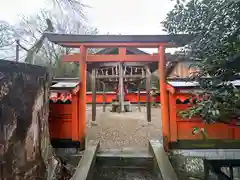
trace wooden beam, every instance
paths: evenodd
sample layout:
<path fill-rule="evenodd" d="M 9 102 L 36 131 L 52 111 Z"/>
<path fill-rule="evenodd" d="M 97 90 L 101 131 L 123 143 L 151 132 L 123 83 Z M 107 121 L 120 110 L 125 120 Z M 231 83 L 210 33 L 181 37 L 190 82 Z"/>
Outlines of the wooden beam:
<path fill-rule="evenodd" d="M 69 54 L 63 55 L 61 56 L 61 60 L 64 62 L 77 62 L 82 61 L 82 57 L 81 54 L 77 53 L 73 54 Z"/>
<path fill-rule="evenodd" d="M 92 92 L 92 121 L 96 121 L 96 69 L 92 69 L 92 80 L 91 84 Z"/>
<path fill-rule="evenodd" d="M 159 56 L 155 54 L 156 55 L 147 55 L 143 54 L 139 55 L 123 55 L 117 54 L 119 55 L 113 55 L 109 54 L 109 55 L 92 54 L 88 54 L 87 57 L 87 62 L 158 62 L 159 58 Z M 62 57 L 62 61 L 65 62 L 77 62 L 82 61 L 82 58 L 80 54 L 72 54 L 70 55 L 63 55 Z"/>
<path fill-rule="evenodd" d="M 178 47 L 180 46 L 174 43 L 161 43 L 157 42 L 151 43 L 141 43 L 143 42 L 138 43 L 134 42 L 130 43 L 121 43 L 117 42 L 119 43 L 59 43 L 60 46 L 69 47 L 79 47 L 83 45 L 88 48 L 101 48 L 118 47 L 127 47 L 144 48 L 158 48 L 159 46 L 172 47 Z"/>
<path fill-rule="evenodd" d="M 150 88 L 151 84 L 151 74 L 149 68 L 150 67 L 145 67 L 146 75 L 146 89 L 147 95 L 146 93 L 147 99 L 147 121 L 150 122 L 151 122 L 151 107 L 150 94 L 151 86 Z"/>
<path fill-rule="evenodd" d="M 158 50 L 159 56 L 160 56 L 159 61 L 159 66 L 160 84 L 160 97 L 161 107 L 162 121 L 162 125 L 163 141 L 165 150 L 168 151 L 169 137 L 170 134 L 169 129 L 169 115 L 168 100 L 166 84 L 165 65 L 166 67 L 165 52 L 165 48 L 164 46 L 160 46 Z"/>
<path fill-rule="evenodd" d="M 104 75 L 99 75 L 95 78 L 99 79 L 103 79 L 108 78 L 106 79 L 114 78 L 118 78 L 119 75 L 106 75 L 108 76 Z M 145 76 L 144 77 L 141 73 L 141 75 L 123 75 L 123 78 L 144 78 Z"/>
<path fill-rule="evenodd" d="M 174 94 L 176 92 L 174 87 L 170 86 L 172 85 L 167 84 L 166 87 L 168 91 L 172 94 Z"/>
<path fill-rule="evenodd" d="M 126 47 L 123 47 L 119 46 L 118 50 L 118 54 L 121 55 L 126 55 Z"/>
<path fill-rule="evenodd" d="M 116 84 L 120 81 L 118 80 L 110 80 L 112 81 L 109 80 L 101 79 L 102 82 L 112 84 Z M 127 79 L 127 80 L 123 82 L 126 83 L 131 83 L 138 82 L 144 79 L 145 78 L 141 78 L 132 80 L 131 81 Z"/>

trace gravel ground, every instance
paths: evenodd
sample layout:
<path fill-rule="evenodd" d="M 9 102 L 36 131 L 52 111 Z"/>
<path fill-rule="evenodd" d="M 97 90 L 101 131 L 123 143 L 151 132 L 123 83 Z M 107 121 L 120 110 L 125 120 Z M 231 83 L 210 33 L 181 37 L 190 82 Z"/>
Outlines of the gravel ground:
<path fill-rule="evenodd" d="M 146 108 L 144 107 L 141 108 L 141 112 L 138 112 L 137 106 L 132 107 L 133 112 L 123 113 L 114 113 L 110 112 L 110 105 L 108 105 L 106 112 L 102 112 L 102 107 L 97 105 L 97 113 L 96 124 L 91 124 L 91 106 L 88 105 L 87 110 L 87 140 L 99 140 L 101 149 L 107 150 L 108 149 L 120 149 L 128 147 L 133 148 L 137 147 L 138 148 L 146 148 L 148 145 L 148 140 L 153 139 L 161 139 L 161 121 L 160 117 L 161 117 L 159 108 L 152 108 L 152 122 L 149 124 L 146 119 Z"/>

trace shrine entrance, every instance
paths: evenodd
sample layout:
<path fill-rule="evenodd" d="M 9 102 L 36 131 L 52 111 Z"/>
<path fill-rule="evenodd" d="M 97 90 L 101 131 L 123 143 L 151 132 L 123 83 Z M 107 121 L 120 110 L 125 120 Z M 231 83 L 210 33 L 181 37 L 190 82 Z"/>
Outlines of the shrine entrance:
<path fill-rule="evenodd" d="M 133 104 L 138 103 L 138 111 L 141 112 L 141 99 L 146 101 L 146 108 L 147 116 L 146 118 L 148 122 L 151 122 L 151 94 L 150 96 L 151 85 L 150 83 L 151 73 L 157 70 L 158 66 L 158 62 L 95 62 L 87 65 L 87 70 L 91 72 L 91 91 L 92 113 L 92 121 L 96 121 L 96 104 L 102 101 L 103 107 L 103 112 L 106 112 L 106 105 L 110 103 L 110 107 L 109 111 L 114 112 L 120 113 L 127 112 L 132 112 L 133 108 Z M 119 48 L 106 48 L 99 51 L 95 54 L 115 55 L 118 54 Z M 126 47 L 126 54 L 149 55 L 149 54 L 136 48 L 132 48 Z M 96 99 L 96 93 L 98 96 L 102 95 L 102 100 Z M 96 87 L 97 82 L 102 88 Z M 100 90 L 98 93 L 97 89 Z"/>
<path fill-rule="evenodd" d="M 147 78 L 150 82 L 150 72 L 148 64 L 154 62 L 158 64 L 158 67 L 160 79 L 160 97 L 162 117 L 162 133 L 165 149 L 168 150 L 168 140 L 170 139 L 169 122 L 169 106 L 165 78 L 165 49 L 171 47 L 177 47 L 185 45 L 182 40 L 186 40 L 185 35 L 110 35 L 77 35 L 67 34 L 45 33 L 46 37 L 52 42 L 58 44 L 63 47 L 70 48 L 79 48 L 81 53 L 73 54 L 63 55 L 62 60 L 65 62 L 79 62 L 80 66 L 80 88 L 78 106 L 77 105 L 79 117 L 77 117 L 72 126 L 72 139 L 84 144 L 86 125 L 86 72 L 91 70 L 92 74 L 97 77 L 96 74 L 97 64 L 100 64 L 106 67 L 106 63 L 112 63 L 112 67 L 116 66 L 119 72 L 119 77 L 118 81 L 119 85 L 119 94 L 120 110 L 124 112 L 124 80 L 129 83 L 127 75 L 123 76 L 123 66 L 128 67 L 136 67 L 140 66 L 143 70 L 143 77 L 137 74 L 135 78 Z M 158 48 L 158 53 L 152 54 L 127 54 L 127 48 Z M 115 48 L 119 51 L 115 54 L 92 54 L 87 50 L 90 48 Z M 150 115 L 151 107 L 149 99 L 150 87 L 147 87 L 148 104 L 147 106 L 148 112 L 147 118 L 149 122 L 151 119 Z M 112 76 L 106 73 L 98 76 L 98 78 L 106 78 L 106 75 L 114 81 L 114 69 L 112 69 Z M 93 105 L 92 119 L 95 120 L 96 112 L 96 103 L 93 99 L 92 107 Z M 135 76 L 131 73 L 131 79 Z M 93 92 L 94 97 L 96 93 Z"/>

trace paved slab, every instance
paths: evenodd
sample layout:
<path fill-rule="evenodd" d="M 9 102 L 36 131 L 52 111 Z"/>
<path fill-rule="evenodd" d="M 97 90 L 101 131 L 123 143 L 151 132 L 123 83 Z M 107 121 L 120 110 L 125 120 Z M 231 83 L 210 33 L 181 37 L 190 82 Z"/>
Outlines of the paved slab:
<path fill-rule="evenodd" d="M 72 180 L 91 180 L 92 178 L 94 168 L 96 160 L 96 154 L 98 150 L 99 146 L 99 141 L 89 141 L 86 148 L 84 153 L 80 161 L 72 178 Z"/>
<path fill-rule="evenodd" d="M 193 150 L 177 150 L 173 151 L 173 153 L 178 154 L 185 155 L 183 156 L 198 157 L 203 158 L 209 160 L 226 160 L 224 159 L 233 160 L 240 160 L 240 149 L 201 149 L 197 150 L 191 149 Z"/>
<path fill-rule="evenodd" d="M 150 140 L 149 145 L 150 150 L 153 154 L 155 163 L 155 171 L 160 171 L 162 179 L 163 180 L 178 180 L 178 178 L 172 166 L 168 157 L 168 155 L 163 148 L 163 146 L 161 142 L 157 140 Z"/>

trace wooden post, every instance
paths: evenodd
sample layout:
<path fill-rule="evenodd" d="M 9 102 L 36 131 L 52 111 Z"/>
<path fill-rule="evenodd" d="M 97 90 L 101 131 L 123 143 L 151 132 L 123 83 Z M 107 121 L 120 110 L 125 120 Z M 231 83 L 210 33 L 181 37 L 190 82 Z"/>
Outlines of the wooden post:
<path fill-rule="evenodd" d="M 140 92 L 141 80 L 138 85 L 138 109 L 140 113 L 141 111 L 140 98 Z"/>
<path fill-rule="evenodd" d="M 230 175 L 230 180 L 234 180 L 233 166 L 231 166 L 229 167 Z"/>
<path fill-rule="evenodd" d="M 72 95 L 72 140 L 79 141 L 79 127 L 78 125 L 80 117 L 79 116 L 79 93 L 81 92 L 77 92 L 77 93 Z"/>
<path fill-rule="evenodd" d="M 162 120 L 162 130 L 164 147 L 166 151 L 168 151 L 169 135 L 169 117 L 168 102 L 167 91 L 165 81 L 166 77 L 165 76 L 165 63 L 166 65 L 165 58 L 165 47 L 161 45 L 158 50 L 159 56 L 159 66 L 160 84 L 160 96 L 161 102 Z"/>
<path fill-rule="evenodd" d="M 203 160 L 204 170 L 204 180 L 208 180 L 209 178 L 209 174 L 210 170 L 209 165 L 206 159 Z"/>
<path fill-rule="evenodd" d="M 16 62 L 20 61 L 19 60 L 19 56 L 20 46 L 19 48 L 20 40 L 18 39 L 16 39 Z"/>
<path fill-rule="evenodd" d="M 79 122 L 79 137 L 78 137 L 81 143 L 84 143 L 83 146 L 85 146 L 85 139 L 86 123 L 86 71 L 87 67 L 86 62 L 86 57 L 87 53 L 86 48 L 85 46 L 81 46 L 80 49 L 80 53 L 82 57 L 82 59 L 80 62 L 80 81 L 81 87 L 80 85 L 79 102 L 79 115 L 80 113 Z"/>
<path fill-rule="evenodd" d="M 177 117 L 176 102 L 176 95 L 169 92 L 168 91 L 169 101 L 169 118 L 170 116 L 169 120 L 170 120 L 169 124 L 170 124 L 169 131 L 170 137 L 169 137 L 170 142 L 177 142 L 177 119 L 176 121 Z M 171 104 L 171 109 L 170 107 Z"/>
<path fill-rule="evenodd" d="M 121 112 L 124 112 L 124 94 L 123 79 L 123 64 L 121 63 L 119 63 L 119 94 L 120 98 L 119 96 L 120 108 Z"/>
<path fill-rule="evenodd" d="M 151 83 L 151 76 L 150 72 L 149 67 L 145 67 L 146 75 L 146 91 L 147 99 L 146 97 L 147 101 L 147 108 L 146 106 L 147 110 L 147 121 L 150 122 L 151 122 L 151 106 L 150 95 L 150 91 L 151 87 L 150 89 Z"/>
<path fill-rule="evenodd" d="M 92 69 L 92 79 L 91 77 L 92 81 L 91 85 L 92 91 L 92 121 L 96 121 L 96 69 Z"/>
<path fill-rule="evenodd" d="M 106 92 L 105 94 L 106 90 L 106 86 L 105 83 L 102 83 L 103 87 L 103 112 L 106 112 Z"/>

